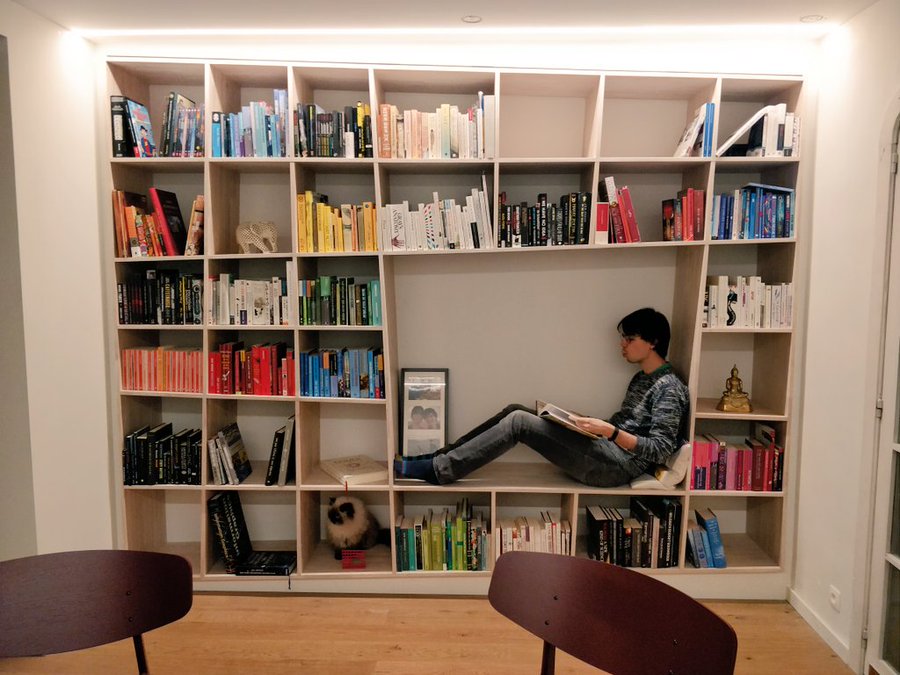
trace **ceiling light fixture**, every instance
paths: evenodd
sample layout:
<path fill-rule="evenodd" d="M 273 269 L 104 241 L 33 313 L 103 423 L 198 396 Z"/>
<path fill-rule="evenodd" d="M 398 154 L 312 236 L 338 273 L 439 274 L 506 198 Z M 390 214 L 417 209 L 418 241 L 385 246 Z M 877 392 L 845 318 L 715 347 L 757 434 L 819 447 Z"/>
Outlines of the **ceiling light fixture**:
<path fill-rule="evenodd" d="M 816 23 L 821 21 L 825 19 L 824 15 L 812 14 L 810 15 L 805 15 L 800 17 L 800 21 L 804 23 Z"/>
<path fill-rule="evenodd" d="M 482 22 L 482 17 L 477 15 L 466 15 L 461 18 L 464 23 L 475 24 Z"/>

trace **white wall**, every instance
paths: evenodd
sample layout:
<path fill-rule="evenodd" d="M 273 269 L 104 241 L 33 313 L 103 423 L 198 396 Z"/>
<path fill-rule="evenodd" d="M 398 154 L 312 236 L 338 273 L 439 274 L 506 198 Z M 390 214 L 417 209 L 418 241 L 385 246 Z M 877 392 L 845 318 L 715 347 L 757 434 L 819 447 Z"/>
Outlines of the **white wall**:
<path fill-rule="evenodd" d="M 866 505 L 871 492 L 876 366 L 885 233 L 883 189 L 879 189 L 878 169 L 884 148 L 878 143 L 887 123 L 887 111 L 900 97 L 900 48 L 896 37 L 900 19 L 900 1 L 882 0 L 860 14 L 823 42 L 818 72 L 813 74 L 820 86 L 813 204 L 814 230 L 811 255 L 805 382 L 800 392 L 803 401 L 802 448 L 794 587 L 791 602 L 843 658 L 855 667 L 859 662 L 864 587 L 867 516 Z M 841 593 L 840 612 L 829 604 L 829 590 L 833 586 Z"/>
<path fill-rule="evenodd" d="M 12 126 L 22 292 L 26 382 L 9 383 L 3 397 L 27 396 L 36 547 L 39 553 L 77 548 L 108 547 L 112 542 L 109 440 L 101 282 L 96 158 L 95 153 L 94 64 L 87 44 L 8 0 L 0 0 L 0 32 L 8 37 Z M 4 519 L 17 515 L 4 512 Z"/>

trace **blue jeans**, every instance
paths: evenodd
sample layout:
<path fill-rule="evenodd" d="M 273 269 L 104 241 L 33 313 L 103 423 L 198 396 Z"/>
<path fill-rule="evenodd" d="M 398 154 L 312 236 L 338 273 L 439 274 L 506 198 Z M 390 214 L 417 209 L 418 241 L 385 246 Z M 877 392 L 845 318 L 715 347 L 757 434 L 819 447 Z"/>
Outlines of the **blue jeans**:
<path fill-rule="evenodd" d="M 633 455 L 606 439 L 592 439 L 537 416 L 533 409 L 513 403 L 440 451 L 433 459 L 434 470 L 441 484 L 452 483 L 500 456 L 520 442 L 526 444 L 577 481 L 596 487 L 613 487 L 626 484 L 644 471 L 644 466 Z"/>

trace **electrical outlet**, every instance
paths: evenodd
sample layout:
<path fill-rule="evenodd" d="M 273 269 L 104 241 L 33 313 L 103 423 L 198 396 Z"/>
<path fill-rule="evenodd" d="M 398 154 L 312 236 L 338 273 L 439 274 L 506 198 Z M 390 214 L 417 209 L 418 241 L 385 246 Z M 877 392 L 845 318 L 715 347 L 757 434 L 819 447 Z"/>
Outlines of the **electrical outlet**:
<path fill-rule="evenodd" d="M 840 600 L 841 592 L 833 585 L 829 587 L 829 602 L 831 606 L 836 612 L 840 612 Z"/>

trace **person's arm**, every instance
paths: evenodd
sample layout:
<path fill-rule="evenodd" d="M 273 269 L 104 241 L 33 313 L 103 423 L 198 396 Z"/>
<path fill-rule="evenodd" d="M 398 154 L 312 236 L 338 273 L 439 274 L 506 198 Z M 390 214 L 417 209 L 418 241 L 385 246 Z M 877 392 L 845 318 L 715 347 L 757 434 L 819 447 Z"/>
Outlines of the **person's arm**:
<path fill-rule="evenodd" d="M 637 441 L 634 451 L 640 457 L 656 464 L 661 464 L 676 450 L 683 416 L 688 407 L 687 392 L 684 388 L 666 387 L 655 393 L 650 403 L 651 425 L 647 435 L 636 437 Z"/>
<path fill-rule="evenodd" d="M 580 428 L 584 430 L 612 441 L 621 448 L 629 452 L 633 452 L 638 443 L 638 437 L 617 427 L 610 422 L 598 418 L 586 417 L 571 415 L 570 420 Z"/>

